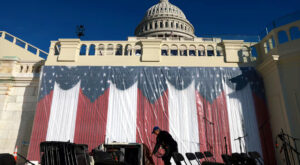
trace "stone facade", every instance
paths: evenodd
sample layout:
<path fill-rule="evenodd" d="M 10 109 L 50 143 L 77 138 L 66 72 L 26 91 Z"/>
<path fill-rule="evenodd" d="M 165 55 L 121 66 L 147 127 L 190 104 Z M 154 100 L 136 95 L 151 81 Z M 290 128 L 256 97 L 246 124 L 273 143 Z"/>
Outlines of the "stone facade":
<path fill-rule="evenodd" d="M 297 39 L 297 33 L 292 33 L 291 29 L 296 27 L 299 34 L 300 25 L 300 21 L 296 21 L 274 29 L 259 43 L 256 46 L 259 56 L 257 63 L 257 70 L 262 74 L 264 81 L 269 110 L 270 121 L 271 123 L 274 140 L 281 131 L 282 128 L 286 134 L 287 133 L 294 137 L 300 137 L 300 130 L 298 127 L 300 124 L 300 56 L 300 37 Z M 276 152 L 279 164 L 286 164 L 282 160 L 283 154 L 279 152 L 279 148 Z M 286 40 L 282 40 L 282 36 L 278 34 L 283 32 L 286 34 Z M 298 143 L 298 148 L 300 148 L 300 143 Z"/>
<path fill-rule="evenodd" d="M 8 41 L 4 36 L 5 34 L 3 31 L 0 40 L 0 153 L 8 153 L 12 154 L 17 146 L 18 150 L 18 153 L 22 155 L 26 156 L 30 140 L 32 126 L 35 113 L 35 109 L 37 100 L 39 80 L 39 73 L 43 63 L 43 59 L 33 55 L 23 48 L 16 45 L 12 42 Z M 24 164 L 24 160 L 18 158 L 18 164 Z"/>

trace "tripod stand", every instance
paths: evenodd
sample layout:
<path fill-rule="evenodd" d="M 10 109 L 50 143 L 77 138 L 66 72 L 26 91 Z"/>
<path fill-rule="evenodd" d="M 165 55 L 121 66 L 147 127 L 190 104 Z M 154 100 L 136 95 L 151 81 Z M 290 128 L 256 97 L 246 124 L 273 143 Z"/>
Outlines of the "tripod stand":
<path fill-rule="evenodd" d="M 289 135 L 284 133 L 283 129 L 281 129 L 281 133 L 277 135 L 277 138 L 279 138 L 282 142 L 283 143 L 280 151 L 284 150 L 284 152 L 286 163 L 287 165 L 291 165 L 290 157 L 288 149 L 289 148 L 292 155 L 291 155 L 293 159 L 294 165 L 295 163 L 293 152 L 297 155 L 297 158 L 300 165 L 300 160 L 299 158 L 300 154 L 297 149 L 297 146 L 296 141 L 300 139 L 296 138 L 295 138 Z M 290 138 L 292 138 L 294 142 L 295 148 L 290 144 Z M 277 139 L 275 140 L 277 141 Z"/>
<path fill-rule="evenodd" d="M 234 141 L 238 140 L 239 142 L 240 149 L 240 153 L 242 153 L 242 139 L 248 136 L 247 134 L 241 137 L 239 137 L 233 140 L 236 140 Z M 246 151 L 245 150 L 245 152 L 246 152 Z"/>

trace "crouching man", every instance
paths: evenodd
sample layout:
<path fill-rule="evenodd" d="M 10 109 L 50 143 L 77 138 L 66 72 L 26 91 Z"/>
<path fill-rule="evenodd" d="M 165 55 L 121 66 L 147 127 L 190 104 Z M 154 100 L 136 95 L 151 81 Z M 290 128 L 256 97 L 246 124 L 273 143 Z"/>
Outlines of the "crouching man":
<path fill-rule="evenodd" d="M 160 128 L 156 126 L 156 127 L 153 128 L 152 134 L 154 134 L 157 136 L 156 140 L 156 144 L 152 153 L 151 156 L 157 153 L 157 152 L 160 146 L 161 147 L 165 150 L 165 154 L 162 156 L 162 160 L 163 160 L 165 165 L 171 165 L 171 163 L 170 161 L 173 154 L 174 153 L 178 152 L 177 142 L 176 142 L 170 134 L 166 131 L 160 130 Z M 178 165 L 182 164 L 179 162 L 178 162 L 174 162 Z"/>

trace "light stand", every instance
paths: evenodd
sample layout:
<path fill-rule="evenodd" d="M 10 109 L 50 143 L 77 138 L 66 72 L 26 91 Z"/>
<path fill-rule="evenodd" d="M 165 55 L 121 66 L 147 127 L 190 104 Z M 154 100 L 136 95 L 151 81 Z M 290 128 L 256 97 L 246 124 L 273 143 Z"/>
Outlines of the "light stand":
<path fill-rule="evenodd" d="M 241 140 L 249 135 L 247 135 L 247 134 L 241 137 L 239 137 L 233 140 L 236 140 L 234 141 L 238 140 L 239 142 L 240 149 L 240 153 L 242 153 L 242 146 L 241 142 L 242 144 Z"/>

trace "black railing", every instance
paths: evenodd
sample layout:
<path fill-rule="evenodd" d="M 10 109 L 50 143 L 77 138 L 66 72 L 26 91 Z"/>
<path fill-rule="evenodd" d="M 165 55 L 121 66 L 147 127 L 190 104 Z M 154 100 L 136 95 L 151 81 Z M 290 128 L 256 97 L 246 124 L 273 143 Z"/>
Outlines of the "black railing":
<path fill-rule="evenodd" d="M 300 20 L 300 11 L 296 11 L 296 12 L 286 15 L 277 19 L 276 19 L 270 23 L 268 24 L 267 25 L 264 30 L 261 31 L 259 35 L 260 40 L 264 38 L 267 35 L 274 29 L 287 24 Z"/>

